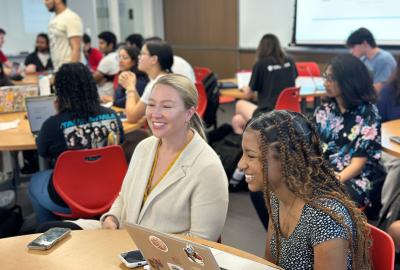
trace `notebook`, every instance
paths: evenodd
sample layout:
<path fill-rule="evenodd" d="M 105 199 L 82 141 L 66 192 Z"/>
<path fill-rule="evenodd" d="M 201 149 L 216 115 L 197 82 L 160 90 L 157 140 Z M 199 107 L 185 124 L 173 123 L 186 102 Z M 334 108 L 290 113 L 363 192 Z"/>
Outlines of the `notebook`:
<path fill-rule="evenodd" d="M 37 135 L 39 132 L 45 120 L 46 120 L 53 115 L 57 113 L 54 106 L 54 102 L 56 99 L 55 95 L 51 95 L 47 96 L 25 97 L 25 104 L 27 112 L 27 115 L 30 126 L 31 131 L 33 135 Z"/>
<path fill-rule="evenodd" d="M 216 249 L 210 248 L 206 246 L 168 234 L 159 232 L 136 224 L 125 223 L 125 227 L 129 234 L 152 268 L 158 270 L 184 270 L 188 269 L 205 270 L 246 270 L 250 269 L 255 270 L 265 270 L 276 269 L 269 266 L 265 265 Z"/>

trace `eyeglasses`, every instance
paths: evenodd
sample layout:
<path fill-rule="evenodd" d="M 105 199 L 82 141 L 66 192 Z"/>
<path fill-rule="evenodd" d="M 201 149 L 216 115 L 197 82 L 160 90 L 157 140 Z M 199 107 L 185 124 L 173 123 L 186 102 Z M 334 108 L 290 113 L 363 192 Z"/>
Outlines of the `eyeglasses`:
<path fill-rule="evenodd" d="M 331 82 L 335 81 L 335 79 L 333 75 L 331 74 L 324 73 L 323 72 L 322 77 L 325 81 Z"/>

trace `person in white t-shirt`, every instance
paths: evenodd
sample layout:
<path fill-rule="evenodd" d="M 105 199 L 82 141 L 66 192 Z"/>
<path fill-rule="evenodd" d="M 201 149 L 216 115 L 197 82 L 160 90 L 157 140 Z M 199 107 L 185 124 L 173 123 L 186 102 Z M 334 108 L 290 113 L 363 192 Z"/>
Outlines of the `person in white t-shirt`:
<path fill-rule="evenodd" d="M 103 101 L 103 96 L 114 96 L 114 89 L 113 84 L 114 76 L 119 73 L 118 55 L 116 51 L 117 45 L 117 39 L 114 33 L 108 31 L 104 31 L 98 35 L 99 41 L 99 50 L 103 53 L 104 57 L 100 61 L 96 71 L 92 74 L 97 84 L 100 97 Z"/>
<path fill-rule="evenodd" d="M 81 47 L 83 32 L 83 26 L 80 17 L 66 6 L 66 0 L 44 0 L 45 5 L 50 12 L 55 12 L 55 16 L 50 19 L 48 27 L 48 33 L 50 41 L 50 48 L 51 58 L 56 72 L 60 68 L 62 64 L 70 62 L 79 62 L 81 59 Z"/>
<path fill-rule="evenodd" d="M 136 77 L 134 73 L 129 71 L 122 72 L 119 76 L 119 84 L 126 89 L 126 112 L 127 120 L 134 123 L 141 119 L 144 116 L 146 107 L 154 84 L 159 78 L 168 73 L 171 73 L 171 67 L 173 63 L 173 52 L 170 45 L 162 41 L 149 41 L 144 44 L 139 55 L 139 69 L 147 74 L 150 80 L 145 89 L 141 97 L 139 95 L 136 89 Z"/>
<path fill-rule="evenodd" d="M 171 68 L 173 73 L 183 75 L 190 79 L 193 83 L 196 81 L 194 71 L 192 67 L 186 60 L 179 56 L 175 55 L 174 56 L 174 62 L 172 68 Z"/>

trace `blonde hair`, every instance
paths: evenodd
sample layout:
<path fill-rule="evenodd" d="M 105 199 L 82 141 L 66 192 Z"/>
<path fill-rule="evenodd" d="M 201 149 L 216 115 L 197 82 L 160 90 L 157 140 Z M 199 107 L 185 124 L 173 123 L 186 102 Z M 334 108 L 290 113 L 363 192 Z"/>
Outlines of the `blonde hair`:
<path fill-rule="evenodd" d="M 197 109 L 199 96 L 196 88 L 192 81 L 191 81 L 186 77 L 182 75 L 176 74 L 167 74 L 158 79 L 152 88 L 154 89 L 156 85 L 165 85 L 169 86 L 173 88 L 177 91 L 183 102 L 186 109 L 189 109 L 193 107 Z M 195 111 L 189 122 L 189 127 L 197 131 L 202 138 L 206 141 L 206 136 L 205 134 L 203 122 L 197 111 Z"/>

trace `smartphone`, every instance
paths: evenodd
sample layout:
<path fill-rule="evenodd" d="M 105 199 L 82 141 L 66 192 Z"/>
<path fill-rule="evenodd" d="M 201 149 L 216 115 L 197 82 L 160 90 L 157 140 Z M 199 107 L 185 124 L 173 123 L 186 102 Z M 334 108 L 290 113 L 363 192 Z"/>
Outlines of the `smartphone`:
<path fill-rule="evenodd" d="M 400 144 L 400 136 L 392 136 L 391 135 L 390 140 L 396 143 Z"/>
<path fill-rule="evenodd" d="M 120 254 L 119 255 L 119 256 L 121 260 L 125 265 L 125 266 L 129 268 L 133 268 L 141 266 L 147 265 L 147 262 L 140 251 L 141 250 L 135 250 L 133 251 L 124 252 Z"/>
<path fill-rule="evenodd" d="M 52 228 L 45 232 L 28 244 L 28 248 L 31 249 L 45 250 L 49 249 L 53 246 L 59 241 L 67 236 L 71 231 L 71 229 L 67 228 L 62 228 L 54 227 L 56 228 Z"/>

